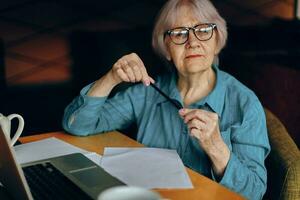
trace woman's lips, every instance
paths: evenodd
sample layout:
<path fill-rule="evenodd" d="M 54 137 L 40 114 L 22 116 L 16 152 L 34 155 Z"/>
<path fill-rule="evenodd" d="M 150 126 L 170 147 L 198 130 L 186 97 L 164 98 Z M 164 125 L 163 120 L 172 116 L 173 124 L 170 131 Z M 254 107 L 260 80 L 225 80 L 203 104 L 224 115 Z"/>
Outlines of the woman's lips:
<path fill-rule="evenodd" d="M 203 57 L 203 55 L 197 54 L 193 55 L 189 55 L 185 57 L 186 59 L 195 58 Z"/>

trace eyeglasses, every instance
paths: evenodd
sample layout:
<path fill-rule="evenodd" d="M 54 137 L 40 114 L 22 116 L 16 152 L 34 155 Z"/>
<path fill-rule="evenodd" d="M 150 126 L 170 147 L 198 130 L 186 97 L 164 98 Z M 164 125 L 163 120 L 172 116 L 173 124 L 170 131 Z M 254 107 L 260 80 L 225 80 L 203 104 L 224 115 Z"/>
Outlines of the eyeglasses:
<path fill-rule="evenodd" d="M 212 23 L 207 23 L 203 24 L 200 24 L 196 25 L 193 27 L 179 27 L 168 30 L 164 33 L 164 38 L 168 35 L 173 43 L 178 44 L 176 45 L 181 45 L 185 43 L 186 43 L 189 38 L 189 32 L 192 28 L 194 34 L 198 40 L 202 41 L 206 41 L 212 38 L 213 34 L 213 29 L 217 27 L 216 24 Z"/>

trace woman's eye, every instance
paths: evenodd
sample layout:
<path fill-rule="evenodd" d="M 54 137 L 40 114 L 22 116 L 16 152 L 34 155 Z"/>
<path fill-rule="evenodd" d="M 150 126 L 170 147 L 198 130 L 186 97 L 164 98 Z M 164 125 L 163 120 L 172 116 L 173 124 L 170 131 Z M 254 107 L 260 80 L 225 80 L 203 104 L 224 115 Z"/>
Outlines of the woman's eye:
<path fill-rule="evenodd" d="M 182 37 L 187 35 L 187 31 L 173 31 L 172 35 L 175 37 Z"/>
<path fill-rule="evenodd" d="M 202 28 L 196 29 L 196 33 L 197 32 L 207 33 L 211 31 L 213 29 L 210 27 L 205 27 L 207 28 Z"/>

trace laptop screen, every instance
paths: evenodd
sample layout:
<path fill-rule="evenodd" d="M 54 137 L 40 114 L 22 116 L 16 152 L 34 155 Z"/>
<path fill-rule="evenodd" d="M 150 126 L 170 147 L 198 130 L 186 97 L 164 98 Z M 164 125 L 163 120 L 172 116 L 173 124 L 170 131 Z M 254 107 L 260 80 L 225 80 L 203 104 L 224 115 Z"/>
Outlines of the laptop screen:
<path fill-rule="evenodd" d="M 9 143 L 9 139 L 4 133 L 1 126 L 0 127 L 0 181 L 2 184 L 12 196 L 15 199 L 20 199 L 24 200 L 33 199 L 30 190 L 26 181 L 22 170 L 19 164 L 16 162 L 14 150 L 10 147 Z"/>

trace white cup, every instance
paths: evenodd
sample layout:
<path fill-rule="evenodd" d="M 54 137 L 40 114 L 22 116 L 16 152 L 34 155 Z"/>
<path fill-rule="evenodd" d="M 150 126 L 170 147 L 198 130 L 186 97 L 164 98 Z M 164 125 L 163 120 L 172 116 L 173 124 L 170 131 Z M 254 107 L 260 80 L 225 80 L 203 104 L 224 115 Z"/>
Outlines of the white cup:
<path fill-rule="evenodd" d="M 21 115 L 16 114 L 12 114 L 7 116 L 7 117 L 0 113 L 0 126 L 1 126 L 4 133 L 9 139 L 10 137 L 11 133 L 11 120 L 15 118 L 17 118 L 19 122 L 18 127 L 16 132 L 13 136 L 13 138 L 11 138 L 11 143 L 10 141 L 11 146 L 13 146 L 19 138 L 23 130 L 24 126 L 24 120 Z"/>
<path fill-rule="evenodd" d="M 161 200 L 161 199 L 160 195 L 154 192 L 153 191 L 138 187 L 132 186 L 117 186 L 108 189 L 104 191 L 98 196 L 98 200 Z"/>

